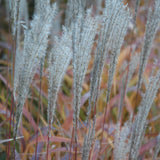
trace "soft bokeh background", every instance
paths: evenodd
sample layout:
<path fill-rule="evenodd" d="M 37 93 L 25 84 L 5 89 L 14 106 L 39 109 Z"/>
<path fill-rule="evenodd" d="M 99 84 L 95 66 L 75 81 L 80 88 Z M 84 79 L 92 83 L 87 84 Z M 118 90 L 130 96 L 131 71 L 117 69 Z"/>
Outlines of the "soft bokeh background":
<path fill-rule="evenodd" d="M 34 80 L 30 89 L 30 96 L 26 101 L 23 113 L 22 123 L 20 127 L 21 136 L 16 147 L 18 151 L 16 156 L 22 159 L 32 159 L 35 151 L 36 135 L 36 131 L 38 126 L 40 131 L 39 138 L 38 152 L 42 158 L 46 150 L 45 146 L 46 140 L 47 112 L 47 102 L 48 82 L 47 77 L 48 73 L 47 68 L 47 61 L 46 61 L 42 79 L 41 90 L 41 98 L 39 97 L 40 83 L 39 71 L 35 74 Z M 12 137 L 13 129 L 13 118 L 11 114 L 13 103 L 12 99 L 13 81 L 13 66 L 12 64 L 14 56 L 14 46 L 8 17 L 5 5 L 5 0 L 1 0 L 0 3 L 0 159 L 5 160 L 7 156 L 6 152 L 8 144 L 10 147 L 10 155 L 12 148 L 12 141 L 8 142 L 4 141 Z M 133 47 L 135 47 L 135 52 L 140 53 L 143 42 L 144 34 L 147 17 L 148 7 L 153 5 L 153 0 L 142 0 L 138 11 L 137 20 L 137 25 L 136 29 L 133 29 L 133 23 L 129 24 L 129 28 L 122 47 L 112 87 L 112 93 L 109 104 L 109 116 L 107 119 L 106 127 L 109 125 L 109 132 L 108 130 L 104 132 L 105 142 L 103 145 L 104 152 L 101 153 L 104 159 L 113 159 L 114 137 L 118 114 L 118 109 L 120 101 L 120 92 L 124 70 L 124 64 L 129 62 L 129 57 L 132 51 Z M 56 160 L 61 159 L 66 159 L 68 155 L 68 151 L 66 147 L 70 145 L 70 141 L 72 132 L 72 127 L 73 111 L 72 107 L 73 97 L 73 91 L 72 87 L 73 81 L 73 76 L 72 63 L 68 68 L 67 72 L 64 77 L 64 81 L 61 85 L 61 90 L 59 91 L 57 105 L 55 121 L 51 140 L 52 144 L 51 154 Z M 124 108 L 122 118 L 122 123 L 126 122 L 132 114 L 135 115 L 137 111 L 137 107 L 141 99 L 142 93 L 145 89 L 145 83 L 148 83 L 148 78 L 150 77 L 153 67 L 154 60 L 157 59 L 158 63 L 156 64 L 160 65 L 160 27 L 155 39 L 147 66 L 144 75 L 145 82 L 140 93 L 136 96 L 136 87 L 138 76 L 138 67 L 131 81 L 130 80 L 129 90 L 124 100 Z M 143 144 L 141 150 L 141 155 L 148 159 L 152 156 L 155 143 L 155 138 L 160 132 L 160 92 L 158 92 L 155 102 L 152 106 L 148 119 L 149 123 Z M 94 143 L 94 157 L 96 157 L 96 147 L 98 147 L 98 140 L 100 137 L 102 130 L 102 125 L 104 109 L 106 106 L 106 96 L 109 62 L 109 56 L 107 56 L 101 83 L 101 90 L 98 102 L 97 111 L 96 134 L 95 135 L 96 139 Z M 94 57 L 90 62 L 83 87 L 80 116 L 80 122 L 85 121 L 86 117 L 86 108 L 88 104 L 90 80 Z M 61 26 L 64 22 L 65 16 L 66 0 L 58 0 L 60 10 L 59 8 L 58 18 L 54 24 L 49 45 L 53 44 L 52 43 L 53 34 L 61 35 Z M 79 142 L 79 149 L 81 149 L 83 143 L 83 139 L 86 132 L 86 128 L 85 123 L 82 122 L 78 130 Z M 33 0 L 28 0 L 29 16 L 32 20 L 34 2 Z M 131 13 L 134 14 L 134 10 L 135 0 L 127 0 Z M 96 40 L 91 54 L 94 55 L 96 44 Z M 40 118 L 38 125 L 37 123 L 38 113 Z M 93 5 L 95 12 L 97 6 Z M 135 101 L 138 101 L 137 106 L 135 106 Z M 40 104 L 40 110 L 38 109 Z"/>

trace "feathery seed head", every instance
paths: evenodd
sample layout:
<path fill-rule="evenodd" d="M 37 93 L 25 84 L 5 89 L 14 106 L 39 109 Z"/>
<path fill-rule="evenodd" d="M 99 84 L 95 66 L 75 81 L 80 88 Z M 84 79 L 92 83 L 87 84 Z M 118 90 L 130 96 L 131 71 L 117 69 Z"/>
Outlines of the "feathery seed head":
<path fill-rule="evenodd" d="M 144 42 L 140 56 L 140 64 L 138 80 L 138 88 L 140 88 L 142 83 L 142 81 L 143 73 L 146 67 L 149 55 L 151 51 L 153 41 L 155 37 L 155 35 L 158 29 L 160 21 L 160 2 L 157 0 L 155 2 L 155 6 L 154 10 L 150 8 L 148 14 L 147 22 L 146 27 L 145 35 L 144 38 Z"/>
<path fill-rule="evenodd" d="M 69 64 L 72 57 L 72 51 L 71 49 L 72 47 L 71 32 L 64 28 L 63 29 L 62 37 L 61 38 L 55 37 L 54 46 L 50 54 L 49 59 L 49 86 L 48 93 L 49 91 L 48 100 L 48 124 L 52 126 L 53 116 L 55 112 L 56 103 L 58 91 L 59 90 L 62 79 Z M 49 122 L 50 120 L 50 124 Z"/>
<path fill-rule="evenodd" d="M 144 136 L 146 125 L 146 121 L 151 107 L 155 97 L 156 97 L 157 92 L 160 86 L 159 77 L 160 79 L 160 70 L 158 70 L 156 75 L 151 77 L 149 80 L 149 83 L 146 89 L 146 90 L 145 94 L 144 94 L 141 102 L 139 108 L 137 116 L 134 122 L 134 127 L 132 133 L 131 140 L 130 155 L 129 155 L 131 159 L 136 160 L 138 156 L 140 147 Z"/>
<path fill-rule="evenodd" d="M 129 136 L 131 123 L 129 120 L 128 123 L 127 121 L 121 129 L 120 124 L 118 121 L 116 132 L 115 139 L 115 143 L 114 147 L 115 145 L 114 152 L 114 159 L 117 160 L 126 160 L 127 158 L 128 152 L 129 154 L 130 145 L 130 141 Z"/>
<path fill-rule="evenodd" d="M 90 90 L 90 96 L 88 109 L 87 114 L 87 116 L 89 116 L 92 109 L 95 105 L 98 97 L 99 89 L 101 78 L 102 73 L 106 57 L 106 52 L 108 52 L 110 48 L 112 52 L 112 55 L 110 65 L 108 84 L 107 97 L 107 101 L 108 101 L 110 93 L 113 77 L 118 57 L 123 40 L 127 29 L 127 24 L 130 18 L 129 11 L 128 11 L 126 6 L 123 5 L 122 1 L 116 0 L 106 0 L 106 4 L 102 17 L 102 25 L 100 30 L 99 37 L 95 59 L 92 74 Z"/>
<path fill-rule="evenodd" d="M 97 30 L 98 25 L 96 19 L 91 16 L 91 10 L 87 10 L 87 12 L 84 16 L 81 11 L 77 17 L 74 25 L 73 34 L 73 62 L 74 82 L 74 124 L 76 117 L 78 120 L 80 109 L 80 101 L 82 89 L 82 87 L 85 76 L 90 58 L 90 55 L 94 40 Z"/>
<path fill-rule="evenodd" d="M 15 81 L 14 93 L 15 97 L 16 95 L 18 96 L 14 98 L 17 100 L 16 111 L 16 122 L 14 135 L 15 137 L 17 133 L 17 129 L 20 122 L 20 118 L 22 114 L 22 111 L 25 100 L 28 94 L 29 88 L 37 68 L 41 60 L 45 55 L 48 43 L 48 38 L 50 31 L 51 23 L 55 16 L 56 12 L 56 5 L 52 8 L 49 3 L 46 7 L 47 8 L 46 12 L 37 12 L 32 21 L 31 24 L 30 28 L 26 29 L 24 35 L 24 44 L 22 56 L 23 56 L 23 60 L 19 67 L 16 67 L 20 64 L 17 60 L 16 63 L 17 63 L 15 69 L 19 69 L 17 75 L 16 73 Z M 40 0 L 39 2 L 39 6 L 43 6 L 43 10 L 45 10 L 42 2 Z M 17 49 L 17 55 L 19 55 L 19 49 Z M 18 87 L 17 83 L 19 83 Z M 16 70 L 14 71 L 17 72 Z"/>

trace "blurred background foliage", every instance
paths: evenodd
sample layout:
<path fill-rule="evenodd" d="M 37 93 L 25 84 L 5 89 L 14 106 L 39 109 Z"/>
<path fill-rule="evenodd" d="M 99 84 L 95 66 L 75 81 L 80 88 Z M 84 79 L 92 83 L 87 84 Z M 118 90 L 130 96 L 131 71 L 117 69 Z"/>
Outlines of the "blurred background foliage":
<path fill-rule="evenodd" d="M 12 36 L 5 6 L 5 0 L 0 1 L 0 159 L 5 160 L 7 156 L 6 151 L 9 142 L 2 143 L 2 140 L 7 140 L 11 132 L 12 136 L 12 126 L 10 129 L 10 115 L 12 103 L 13 77 L 13 69 L 12 62 L 14 54 L 14 48 Z M 20 127 L 22 137 L 16 147 L 20 154 L 16 154 L 23 159 L 29 159 L 33 158 L 35 146 L 36 128 L 39 127 L 40 133 L 39 142 L 44 143 L 46 139 L 44 137 L 47 124 L 47 102 L 48 82 L 47 78 L 48 72 L 45 66 L 43 73 L 41 95 L 41 99 L 39 98 L 40 82 L 39 72 L 35 75 L 34 80 L 30 89 L 30 96 L 26 101 L 23 113 L 22 123 Z M 106 139 L 106 144 L 104 144 L 104 159 L 113 159 L 113 147 L 114 149 L 113 139 L 117 122 L 121 83 L 123 75 L 123 67 L 124 63 L 129 61 L 129 56 L 132 51 L 132 46 L 135 46 L 136 52 L 140 52 L 142 45 L 147 15 L 148 7 L 153 5 L 153 0 L 141 0 L 139 10 L 138 8 L 137 23 L 137 28 L 133 30 L 133 24 L 130 24 L 119 58 L 115 76 L 112 87 L 112 93 L 109 104 L 109 116 L 108 121 L 109 129 L 109 133 L 105 132 L 104 136 Z M 52 135 L 54 135 L 51 141 L 53 143 L 51 153 L 52 157 L 58 160 L 59 158 L 65 159 L 67 151 L 65 147 L 69 146 L 69 142 L 71 138 L 72 128 L 73 108 L 72 110 L 73 92 L 72 88 L 73 80 L 72 64 L 70 65 L 65 76 L 58 95 L 55 123 Z M 149 159 L 153 153 L 154 139 L 160 132 L 160 93 L 159 91 L 152 107 L 148 118 L 149 124 L 147 128 L 144 145 L 145 150 L 142 154 Z M 130 83 L 129 91 L 125 97 L 122 123 L 126 122 L 133 113 L 136 113 L 138 104 L 140 103 L 141 97 L 141 93 L 136 97 L 136 85 L 138 77 L 138 67 L 136 72 Z M 103 113 L 106 106 L 106 96 L 108 73 L 108 58 L 107 58 L 103 73 L 101 84 L 101 91 L 99 97 L 97 108 L 96 136 L 98 140 L 101 131 L 101 123 L 103 119 Z M 92 58 L 90 62 L 83 87 L 80 116 L 80 121 L 85 121 L 86 117 L 86 108 L 88 105 L 90 78 L 94 59 Z M 152 71 L 152 64 L 154 59 L 158 59 L 160 65 L 160 28 L 157 33 L 147 66 L 144 74 L 144 78 L 147 83 L 149 77 Z M 61 18 L 61 24 L 64 25 L 65 11 L 67 0 L 57 0 L 59 7 L 59 14 Z M 78 132 L 80 147 L 82 147 L 84 136 L 86 129 L 83 123 L 82 122 Z M 34 0 L 28 0 L 29 16 L 31 20 L 32 18 L 34 7 Z M 126 0 L 132 13 L 134 14 L 134 8 L 135 0 Z M 43 153 L 46 149 L 42 147 L 38 150 L 43 158 Z M 92 51 L 92 57 L 93 55 L 97 44 L 96 41 Z M 37 125 L 37 117 L 38 113 L 40 117 L 39 125 Z M 41 103 L 41 109 L 38 110 L 39 103 Z M 136 98 L 138 102 L 136 107 L 135 102 Z M 145 86 L 141 87 L 145 90 Z M 47 61 L 44 65 L 47 66 Z M 94 9 L 97 6 L 93 6 Z"/>

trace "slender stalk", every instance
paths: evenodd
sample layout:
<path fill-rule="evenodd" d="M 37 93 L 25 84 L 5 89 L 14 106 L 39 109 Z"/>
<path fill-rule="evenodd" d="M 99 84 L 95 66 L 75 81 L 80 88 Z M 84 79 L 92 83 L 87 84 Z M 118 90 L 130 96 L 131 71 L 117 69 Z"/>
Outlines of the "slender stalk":
<path fill-rule="evenodd" d="M 74 126 L 72 130 L 72 135 L 70 145 L 69 158 L 69 160 L 71 159 L 72 146 L 74 137 Z"/>
<path fill-rule="evenodd" d="M 103 121 L 102 126 L 102 131 L 100 143 L 99 155 L 100 157 L 100 151 L 101 153 L 103 139 L 104 133 L 104 128 L 106 117 L 107 114 L 108 116 L 108 102 L 105 104 L 107 104 L 105 108 Z"/>
<path fill-rule="evenodd" d="M 16 47 L 17 41 L 17 35 L 15 38 L 15 42 L 13 42 L 14 48 L 13 46 L 14 50 L 13 53 L 15 53 L 11 55 L 14 55 L 13 59 L 11 60 L 13 60 L 12 64 L 13 62 L 13 78 L 14 76 L 15 61 L 16 53 L 16 49 L 17 45 Z M 13 160 L 15 160 L 15 152 L 16 138 L 16 133 L 13 133 Z M 15 117 L 15 112 L 16 114 L 15 110 L 15 106 L 13 102 L 13 129 L 15 126 L 14 122 L 15 118 L 14 120 Z"/>
<path fill-rule="evenodd" d="M 77 129 L 78 125 L 77 125 L 78 123 L 78 119 L 76 117 L 76 121 L 75 134 L 76 132 L 75 137 L 75 160 L 77 160 Z"/>
<path fill-rule="evenodd" d="M 7 80 L 8 78 L 7 83 L 7 96 L 6 103 L 8 99 L 9 93 L 8 83 L 9 77 L 9 51 L 8 49 L 7 56 Z M 10 143 L 9 141 L 8 146 L 6 146 L 7 160 L 9 160 L 9 156 L 10 152 L 9 151 L 10 147 Z M 6 126 L 6 129 L 6 138 L 10 138 L 10 134 L 10 129 L 8 130 Z M 8 119 L 7 106 L 7 102 L 6 104 L 6 119 Z M 9 119 L 11 119 L 11 113 L 10 111 L 10 115 Z M 9 129 L 11 125 L 12 124 L 10 124 Z M 8 131 L 9 131 L 9 133 L 7 133 Z"/>
<path fill-rule="evenodd" d="M 50 137 L 51 125 L 51 121 L 50 119 L 48 126 L 49 124 L 48 129 L 48 133 L 47 146 L 47 152 L 46 159 L 48 160 L 49 156 L 49 149 Z"/>
<path fill-rule="evenodd" d="M 39 99 L 38 107 L 38 111 L 40 111 L 41 105 L 41 95 L 42 81 L 42 74 L 43 72 L 41 70 L 43 69 L 41 65 L 40 67 L 40 88 Z M 39 125 L 39 114 L 41 113 L 37 112 L 38 113 L 37 122 L 37 127 L 38 125 L 36 135 L 36 141 L 35 154 L 35 160 L 37 160 L 37 153 L 38 139 Z M 43 62 L 42 61 L 42 63 L 43 63 Z"/>
<path fill-rule="evenodd" d="M 137 15 L 139 4 L 140 4 L 140 0 L 136 0 L 135 9 L 134 20 L 135 26 L 136 24 Z"/>
<path fill-rule="evenodd" d="M 11 104 L 10 118 L 9 129 L 9 139 L 11 136 L 11 125 L 12 111 L 12 102 Z M 8 63 L 7 68 L 7 76 L 9 80 L 9 51 L 8 49 L 7 56 L 7 65 Z M 7 155 L 7 160 L 9 160 L 10 146 L 10 141 L 8 144 L 7 153 L 6 151 Z M 11 21 L 9 18 L 9 35 L 11 32 Z M 7 96 L 6 103 L 7 105 L 8 97 L 8 80 L 7 82 Z M 8 115 L 6 112 L 6 117 L 7 119 L 7 115 Z M 7 106 L 6 104 L 6 108 L 7 110 Z M 12 43 L 11 41 L 10 45 Z M 13 55 L 12 53 L 11 55 Z"/>

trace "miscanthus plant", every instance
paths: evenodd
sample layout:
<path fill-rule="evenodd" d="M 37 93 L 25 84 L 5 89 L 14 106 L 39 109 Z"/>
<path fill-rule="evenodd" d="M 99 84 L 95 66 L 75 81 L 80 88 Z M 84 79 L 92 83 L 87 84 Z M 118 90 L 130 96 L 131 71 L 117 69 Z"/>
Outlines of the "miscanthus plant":
<path fill-rule="evenodd" d="M 71 32 L 64 28 L 63 31 L 61 38 L 57 37 L 55 37 L 53 47 L 49 56 L 49 74 L 48 78 L 49 83 L 48 96 L 48 112 L 47 116 L 48 120 L 49 129 L 50 131 L 53 122 L 53 118 L 55 111 L 56 106 L 57 94 L 61 84 L 61 81 L 68 66 L 71 60 L 72 56 L 72 52 L 71 47 L 72 45 Z M 63 49 L 62 47 L 63 45 Z"/>
<path fill-rule="evenodd" d="M 144 42 L 140 56 L 140 64 L 138 80 L 138 88 L 141 87 L 142 80 L 142 76 L 146 66 L 148 59 L 149 55 L 151 51 L 153 41 L 159 26 L 160 20 L 160 1 L 155 1 L 155 2 L 154 6 L 155 5 L 154 9 L 149 8 L 147 19 L 147 21 L 145 29 L 146 29 L 145 31 Z"/>
<path fill-rule="evenodd" d="M 13 119 L 13 138 L 14 142 L 13 149 L 14 153 L 12 158 L 17 159 L 18 152 L 16 143 L 17 139 L 22 133 L 21 127 L 23 111 L 26 101 L 31 94 L 30 89 L 35 80 L 40 69 L 40 81 L 43 81 L 43 74 L 47 75 L 47 83 L 42 85 L 47 86 L 46 92 L 49 92 L 45 98 L 37 102 L 45 106 L 45 115 L 38 117 L 44 122 L 45 126 L 38 126 L 35 134 L 30 138 L 29 142 L 36 137 L 36 146 L 31 149 L 35 151 L 31 159 L 60 159 L 60 155 L 64 159 L 80 159 L 84 160 L 97 159 L 134 160 L 144 159 L 143 145 L 146 141 L 145 136 L 148 131 L 149 122 L 148 118 L 152 106 L 160 88 L 160 78 L 159 61 L 156 61 L 154 56 L 150 59 L 155 62 L 152 67 L 152 73 L 148 68 L 148 63 L 152 54 L 152 47 L 159 28 L 160 18 L 160 0 L 155 0 L 153 6 L 148 9 L 147 20 L 145 26 L 144 40 L 141 47 L 128 43 L 128 34 L 132 34 L 133 42 L 137 32 L 136 20 L 138 17 L 138 10 L 140 6 L 140 0 L 134 1 L 135 7 L 130 10 L 130 6 L 122 0 L 107 0 L 103 1 L 77 0 L 68 0 L 66 4 L 66 11 L 62 13 L 56 3 L 53 3 L 49 0 L 35 0 L 33 16 L 30 18 L 27 0 L 6 0 L 6 6 L 8 18 L 12 29 L 12 35 L 14 47 L 13 68 L 14 74 L 13 81 L 13 100 L 15 105 Z M 63 85 L 68 75 L 72 76 L 71 77 L 72 88 L 70 90 L 71 98 L 67 99 L 64 95 Z M 158 135 L 153 146 L 155 149 L 152 155 L 153 160 L 159 156 L 160 146 L 160 139 Z M 106 115 L 109 116 L 111 109 L 118 106 L 116 120 L 109 119 L 106 124 Z M 66 99 L 64 107 L 58 100 L 58 97 Z M 130 105 L 129 98 L 132 93 L 133 106 Z M 103 96 L 103 107 L 101 107 L 99 101 Z M 65 15 L 62 20 L 62 25 L 59 18 L 61 14 Z M 120 51 L 128 47 L 129 53 Z M 84 88 L 88 89 L 88 98 L 84 92 Z M 59 23 L 58 33 L 55 32 L 57 25 Z M 59 129 L 63 137 L 58 137 Z M 65 152 L 62 154 L 56 153 L 52 155 L 52 152 Z M 46 93 L 40 91 L 40 97 Z M 71 106 L 69 112 L 66 103 Z M 59 111 L 63 107 L 65 111 Z M 54 142 L 65 142 L 60 144 Z M 6 154 L 10 155 L 8 149 Z M 19 154 L 20 159 L 24 157 Z M 103 90 L 100 89 L 103 83 Z M 130 114 L 126 113 L 127 108 Z M 68 127 L 70 131 L 64 129 Z M 113 103 L 114 96 L 116 101 Z M 83 102 L 86 97 L 85 104 Z M 134 10 L 133 15 L 131 10 Z M 159 49 L 156 53 L 159 54 Z M 45 99 L 48 102 L 44 103 Z M 60 92 L 62 96 L 59 96 Z"/>
<path fill-rule="evenodd" d="M 90 89 L 90 95 L 88 111 L 88 116 L 89 116 L 92 109 L 96 104 L 96 103 L 98 96 L 99 88 L 101 80 L 101 77 L 103 69 L 105 62 L 106 56 L 108 53 L 110 49 L 111 51 L 111 59 L 110 63 L 109 76 L 107 94 L 107 102 L 108 102 L 111 90 L 112 81 L 116 66 L 118 57 L 123 40 L 124 37 L 126 32 L 127 26 L 128 21 L 129 23 L 129 13 L 126 9 L 126 8 L 121 1 L 106 1 L 106 5 L 104 11 L 104 12 L 101 18 L 102 20 L 102 26 L 100 30 L 97 48 L 92 74 Z"/>
<path fill-rule="evenodd" d="M 147 85 L 146 91 L 143 96 L 143 97 L 139 106 L 139 109 L 136 117 L 133 123 L 131 138 L 131 144 L 130 148 L 129 159 L 131 159 L 136 160 L 138 157 L 140 147 L 142 143 L 143 138 L 145 133 L 147 117 L 149 113 L 151 107 L 154 99 L 156 96 L 158 90 L 160 86 L 159 80 L 160 76 L 160 71 L 158 70 L 155 76 L 150 77 L 148 87 Z M 149 102 L 148 100 L 149 98 Z"/>
<path fill-rule="evenodd" d="M 36 8 L 36 12 L 30 26 L 24 28 L 24 42 L 23 49 L 20 48 L 20 46 L 17 46 L 15 64 L 14 88 L 14 97 L 16 104 L 16 109 L 15 116 L 16 124 L 14 127 L 14 137 L 16 136 L 19 124 L 20 124 L 22 113 L 23 107 L 26 99 L 29 93 L 29 88 L 32 81 L 37 68 L 40 63 L 40 61 L 45 55 L 48 43 L 48 38 L 50 31 L 51 25 L 56 13 L 56 5 L 50 6 L 50 5 L 49 1 L 41 2 L 43 1 L 37 1 Z M 20 11 L 20 4 L 18 8 Z M 19 23 L 21 22 L 16 22 Z"/>

